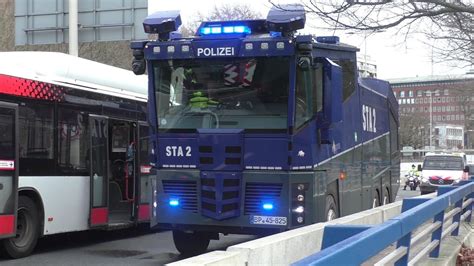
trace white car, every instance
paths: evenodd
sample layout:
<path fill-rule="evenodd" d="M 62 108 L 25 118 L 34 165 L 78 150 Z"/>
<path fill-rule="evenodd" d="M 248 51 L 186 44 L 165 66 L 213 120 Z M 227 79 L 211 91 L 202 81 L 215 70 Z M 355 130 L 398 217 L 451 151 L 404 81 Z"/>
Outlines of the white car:
<path fill-rule="evenodd" d="M 459 183 L 459 181 L 468 179 L 469 174 L 469 166 L 467 166 L 465 153 L 455 153 L 451 154 L 443 153 L 437 154 L 429 153 L 425 156 L 421 170 L 421 179 L 420 190 L 422 195 L 436 191 L 438 186 L 452 185 Z"/>

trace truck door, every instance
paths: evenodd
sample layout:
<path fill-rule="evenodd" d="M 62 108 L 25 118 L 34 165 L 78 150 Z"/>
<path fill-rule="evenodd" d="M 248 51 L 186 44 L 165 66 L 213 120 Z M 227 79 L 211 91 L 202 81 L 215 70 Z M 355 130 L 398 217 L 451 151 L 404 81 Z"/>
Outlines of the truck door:
<path fill-rule="evenodd" d="M 18 106 L 15 104 L 0 102 L 0 239 L 11 237 L 16 235 L 16 222 L 18 194 L 18 174 L 19 168 L 18 161 Z"/>
<path fill-rule="evenodd" d="M 108 181 L 109 177 L 108 168 L 108 118 L 103 116 L 89 115 L 90 135 L 90 212 L 89 224 L 91 228 L 107 225 L 108 221 Z"/>
<path fill-rule="evenodd" d="M 149 199 L 150 193 L 149 177 L 151 172 L 151 168 L 149 154 L 150 143 L 149 140 L 149 127 L 145 122 L 140 122 L 139 125 L 138 135 L 137 156 L 137 160 L 139 169 L 137 172 L 137 180 L 136 178 L 138 200 L 137 205 L 138 210 L 137 221 L 140 222 L 149 221 L 150 217 Z"/>

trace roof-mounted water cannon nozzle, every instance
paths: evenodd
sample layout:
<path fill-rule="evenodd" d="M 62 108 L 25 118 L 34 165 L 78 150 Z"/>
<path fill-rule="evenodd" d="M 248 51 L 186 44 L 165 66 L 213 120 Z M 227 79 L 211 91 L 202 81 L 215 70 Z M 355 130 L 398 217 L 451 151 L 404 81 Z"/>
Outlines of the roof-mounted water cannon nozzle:
<path fill-rule="evenodd" d="M 158 34 L 158 41 L 166 41 L 170 39 L 170 33 L 178 30 L 178 29 L 181 24 L 181 20 L 179 11 L 176 10 L 172 11 L 159 11 L 154 13 L 146 18 L 143 23 L 145 33 L 150 34 Z"/>
<path fill-rule="evenodd" d="M 285 36 L 292 35 L 295 31 L 299 29 L 303 29 L 305 25 L 305 13 L 304 6 L 300 4 L 285 4 L 272 7 L 269 12 L 267 16 L 267 27 L 269 31 L 274 32 L 281 32 Z"/>

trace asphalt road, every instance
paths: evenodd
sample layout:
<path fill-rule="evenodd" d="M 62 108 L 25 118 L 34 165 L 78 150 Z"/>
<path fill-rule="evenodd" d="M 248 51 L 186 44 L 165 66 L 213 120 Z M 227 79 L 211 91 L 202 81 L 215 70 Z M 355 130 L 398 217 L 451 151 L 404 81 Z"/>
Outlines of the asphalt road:
<path fill-rule="evenodd" d="M 127 230 L 105 232 L 97 231 L 73 233 L 51 236 L 41 239 L 36 249 L 32 255 L 28 257 L 16 260 L 10 260 L 0 259 L 0 265 L 117 265 L 161 265 L 186 258 L 178 254 L 173 243 L 171 231 L 155 232 L 151 232 L 145 229 L 131 229 Z M 230 235 L 221 237 L 221 241 L 211 241 L 210 250 L 225 250 L 228 246 L 247 241 L 256 238 L 252 236 Z"/>
<path fill-rule="evenodd" d="M 419 188 L 416 189 L 418 190 L 412 191 L 411 192 L 407 186 L 407 190 L 403 190 L 403 186 L 401 186 L 397 194 L 396 201 L 402 200 L 404 198 L 408 198 L 413 197 L 421 195 L 420 194 Z"/>
<path fill-rule="evenodd" d="M 186 258 L 178 254 L 174 246 L 171 232 L 167 231 L 157 232 L 152 232 L 145 228 L 125 230 L 105 232 L 101 231 L 96 231 L 72 233 L 50 236 L 40 239 L 37 247 L 33 254 L 29 257 L 16 260 L 6 260 L 0 257 L 0 265 L 119 265 L 161 265 Z M 224 250 L 229 246 L 248 241 L 255 238 L 254 236 L 238 235 L 230 235 L 228 236 L 222 236 L 220 241 L 211 241 L 210 250 Z M 419 190 L 412 191 L 400 189 L 397 196 L 397 201 L 404 198 L 416 196 L 420 194 Z"/>

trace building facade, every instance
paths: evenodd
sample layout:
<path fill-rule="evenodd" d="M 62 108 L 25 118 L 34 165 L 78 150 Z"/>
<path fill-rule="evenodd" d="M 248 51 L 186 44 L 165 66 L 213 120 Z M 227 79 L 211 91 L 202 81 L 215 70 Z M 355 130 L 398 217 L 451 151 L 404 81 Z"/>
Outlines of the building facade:
<path fill-rule="evenodd" d="M 105 0 L 79 0 L 78 4 L 79 44 L 79 56 L 88 59 L 126 69 L 131 69 L 132 55 L 130 48 L 130 40 L 146 38 L 141 23 L 148 13 L 148 0 L 109 1 Z M 68 53 L 68 0 L 0 0 L 0 48 L 0 52 L 9 51 L 47 51 Z"/>
<path fill-rule="evenodd" d="M 434 140 L 434 145 L 442 149 L 454 150 L 457 149 L 464 149 L 464 126 L 448 125 L 435 125 L 434 128 L 434 132 L 433 136 Z"/>
<path fill-rule="evenodd" d="M 359 74 L 362 77 L 366 77 L 377 78 L 377 67 L 376 63 L 370 56 L 366 55 L 360 55 L 360 53 L 357 57 L 357 63 Z"/>
<path fill-rule="evenodd" d="M 474 131 L 474 75 L 470 74 L 465 75 L 447 76 L 436 76 L 396 79 L 390 80 L 390 82 L 400 106 L 400 119 L 416 121 L 419 125 L 413 125 L 421 128 L 421 135 L 429 140 L 423 144 L 436 146 L 439 148 L 467 146 L 471 146 Z M 462 136 L 456 136 L 455 139 L 446 139 L 445 137 L 450 134 L 440 133 L 450 127 L 454 127 L 462 129 Z M 459 145 L 459 140 L 462 140 L 462 145 Z M 453 129 L 456 134 L 460 133 Z M 435 132 L 436 128 L 439 135 Z M 431 135 L 431 142 L 429 141 Z"/>

